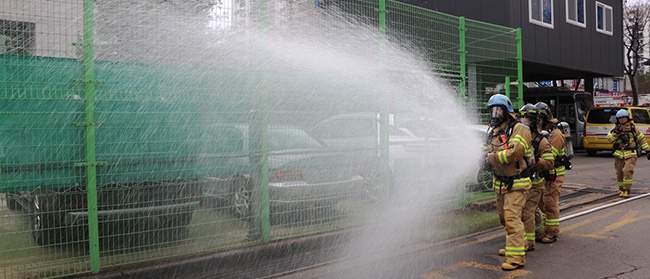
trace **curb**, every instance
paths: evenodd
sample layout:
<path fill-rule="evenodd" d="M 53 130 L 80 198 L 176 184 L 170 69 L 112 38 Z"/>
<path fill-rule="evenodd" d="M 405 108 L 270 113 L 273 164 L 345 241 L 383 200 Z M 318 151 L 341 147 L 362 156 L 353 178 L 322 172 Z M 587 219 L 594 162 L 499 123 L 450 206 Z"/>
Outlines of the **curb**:
<path fill-rule="evenodd" d="M 154 264 L 148 263 L 143 263 L 137 266 L 131 265 L 104 269 L 97 274 L 87 274 L 71 278 L 98 279 L 128 279 L 151 278 L 178 278 L 187 276 L 191 274 L 206 274 L 246 263 L 260 262 L 275 257 L 286 256 L 287 254 L 311 250 L 330 246 L 350 238 L 358 229 L 350 229 L 350 230 L 326 233 L 292 239 L 279 240 L 268 244 L 261 244 L 238 249 L 198 256 L 187 259 L 172 258 Z"/>

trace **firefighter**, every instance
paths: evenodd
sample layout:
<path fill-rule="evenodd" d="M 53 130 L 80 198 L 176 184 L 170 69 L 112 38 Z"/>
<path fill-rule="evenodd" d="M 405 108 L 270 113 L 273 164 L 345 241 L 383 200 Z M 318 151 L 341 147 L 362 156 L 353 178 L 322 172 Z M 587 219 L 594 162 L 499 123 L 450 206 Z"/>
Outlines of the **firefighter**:
<path fill-rule="evenodd" d="M 650 160 L 650 147 L 647 142 L 643 133 L 634 125 L 633 120 L 626 109 L 621 109 L 616 114 L 616 125 L 608 134 L 608 140 L 613 143 L 615 162 L 615 167 L 617 179 L 617 183 L 620 191 L 619 196 L 625 198 L 629 197 L 632 186 L 634 170 L 637 160 L 637 146 L 646 151 L 646 154 Z"/>
<path fill-rule="evenodd" d="M 527 192 L 531 186 L 530 176 L 522 172 L 527 169 L 527 158 L 531 153 L 531 139 L 530 130 L 524 125 L 516 121 L 516 116 L 509 98 L 501 94 L 495 94 L 488 100 L 487 107 L 491 112 L 490 130 L 483 147 L 486 167 L 490 167 L 493 171 L 493 189 L 496 193 L 496 204 L 501 224 L 505 226 L 506 234 L 505 260 L 502 264 L 501 268 L 506 271 L 513 270 L 523 267 L 525 263 L 525 249 L 524 226 L 521 219 L 523 208 L 527 198 Z"/>
<path fill-rule="evenodd" d="M 541 125 L 538 121 L 538 112 L 536 107 L 531 104 L 526 104 L 520 111 L 522 122 L 530 127 L 532 140 L 531 143 L 534 160 L 533 161 L 531 167 L 533 171 L 532 182 L 532 186 L 529 191 L 522 215 L 522 222 L 524 223 L 525 237 L 527 244 L 527 251 L 535 250 L 536 230 L 535 213 L 541 199 L 544 187 L 545 179 L 549 171 L 553 169 L 555 156 L 553 155 L 552 148 L 549 141 L 549 133 L 541 130 Z"/>
<path fill-rule="evenodd" d="M 536 221 L 536 211 L 541 198 L 544 186 L 545 177 L 549 170 L 553 168 L 554 158 L 548 138 L 548 132 L 540 132 L 540 128 L 538 122 L 538 113 L 536 107 L 531 104 L 525 104 L 519 111 L 519 115 L 521 119 L 521 123 L 529 127 L 531 132 L 531 148 L 534 158 L 529 166 L 532 170 L 533 174 L 531 178 L 532 186 L 528 193 L 522 214 L 522 220 L 524 227 L 524 235 L 526 242 L 526 251 L 531 251 L 535 249 L 535 245 L 537 226 L 538 221 L 542 227 L 543 220 Z M 505 256 L 505 249 L 499 249 L 499 255 Z"/>
<path fill-rule="evenodd" d="M 548 244 L 557 241 L 560 232 L 559 228 L 560 224 L 559 199 L 561 188 L 565 179 L 565 170 L 566 152 L 565 147 L 566 143 L 566 139 L 562 131 L 557 128 L 558 120 L 554 118 L 548 105 L 542 101 L 535 104 L 538 111 L 541 130 L 549 132 L 549 140 L 554 158 L 554 167 L 550 170 L 545 178 L 543 193 L 539 206 L 542 211 L 545 215 L 545 235 L 541 240 L 542 243 Z"/>

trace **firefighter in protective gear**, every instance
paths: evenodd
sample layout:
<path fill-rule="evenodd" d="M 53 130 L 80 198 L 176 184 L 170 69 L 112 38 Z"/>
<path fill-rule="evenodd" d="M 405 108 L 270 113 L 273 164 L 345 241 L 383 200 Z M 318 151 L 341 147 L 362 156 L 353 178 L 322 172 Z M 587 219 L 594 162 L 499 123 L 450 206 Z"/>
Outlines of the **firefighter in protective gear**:
<path fill-rule="evenodd" d="M 650 147 L 647 142 L 643 133 L 634 125 L 633 120 L 626 109 L 622 109 L 617 112 L 616 117 L 617 121 L 616 125 L 608 134 L 608 140 L 613 143 L 615 162 L 615 167 L 617 179 L 617 183 L 620 191 L 619 196 L 625 198 L 629 197 L 632 186 L 634 170 L 637 160 L 637 147 L 639 146 L 646 152 L 650 160 Z"/>
<path fill-rule="evenodd" d="M 540 241 L 547 244 L 555 242 L 559 236 L 560 219 L 559 204 L 559 199 L 562 185 L 565 179 L 565 170 L 564 161 L 566 154 L 565 146 L 566 144 L 566 138 L 560 129 L 557 129 L 558 120 L 554 118 L 548 105 L 542 102 L 539 102 L 535 105 L 539 113 L 539 122 L 541 130 L 549 132 L 549 140 L 554 158 L 554 167 L 550 170 L 545 178 L 543 193 L 539 206 L 546 217 L 545 222 L 545 235 Z"/>
<path fill-rule="evenodd" d="M 536 235 L 536 230 L 535 213 L 541 199 L 544 187 L 545 179 L 549 171 L 553 169 L 555 156 L 553 154 L 551 145 L 549 141 L 549 134 L 545 131 L 541 131 L 541 125 L 538 121 L 538 112 L 536 107 L 531 104 L 527 104 L 520 110 L 521 118 L 521 122 L 528 125 L 531 131 L 531 143 L 533 155 L 533 161 L 531 167 L 534 175 L 531 177 L 532 183 L 532 188 L 528 191 L 528 195 L 522 215 L 522 222 L 524 223 L 525 237 L 527 244 L 527 251 L 534 250 Z"/>
<path fill-rule="evenodd" d="M 495 94 L 488 101 L 487 106 L 491 113 L 490 131 L 483 148 L 487 164 L 493 169 L 493 189 L 496 193 L 496 204 L 501 224 L 505 226 L 506 234 L 505 261 L 502 265 L 502 270 L 513 270 L 523 267 L 525 263 L 526 242 L 524 236 L 524 228 L 521 218 L 522 211 L 527 198 L 527 192 L 531 186 L 531 180 L 528 174 L 523 173 L 527 168 L 527 156 L 531 156 L 531 141 L 530 130 L 524 125 L 516 121 L 516 116 L 509 98 L 501 94 Z"/>
<path fill-rule="evenodd" d="M 526 104 L 519 110 L 519 114 L 521 123 L 529 127 L 531 132 L 531 148 L 533 155 L 533 159 L 528 167 L 532 169 L 533 174 L 531 178 L 532 186 L 528 193 L 522 214 L 522 221 L 524 225 L 524 235 L 526 242 L 526 251 L 531 251 L 535 249 L 536 231 L 539 230 L 537 226 L 543 227 L 543 218 L 535 218 L 543 191 L 545 178 L 549 170 L 553 168 L 554 162 L 554 158 L 548 138 L 548 132 L 540 132 L 540 128 L 538 124 L 538 115 L 537 108 L 531 104 Z M 505 249 L 499 249 L 499 255 L 505 255 Z"/>

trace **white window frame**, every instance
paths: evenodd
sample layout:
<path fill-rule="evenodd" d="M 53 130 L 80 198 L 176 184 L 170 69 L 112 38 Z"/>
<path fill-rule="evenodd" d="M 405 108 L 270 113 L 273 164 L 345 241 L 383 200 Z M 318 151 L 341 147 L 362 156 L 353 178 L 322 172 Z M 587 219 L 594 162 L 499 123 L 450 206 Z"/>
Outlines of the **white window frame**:
<path fill-rule="evenodd" d="M 595 9 L 595 19 L 595 23 L 596 31 L 604 34 L 612 36 L 613 34 L 613 9 L 611 6 L 604 4 L 600 2 L 596 2 Z M 598 9 L 599 7 L 603 9 L 603 20 L 602 18 L 603 26 L 603 30 L 598 27 L 599 18 L 598 20 Z M 607 10 L 609 10 L 611 17 L 608 25 L 608 22 L 606 22 L 606 14 Z M 609 24 L 609 27 L 610 31 L 606 30 Z"/>
<path fill-rule="evenodd" d="M 580 27 L 586 28 L 586 0 L 566 0 L 566 22 Z M 582 11 L 583 17 L 583 22 L 582 23 L 578 21 L 578 1 L 582 1 L 583 3 Z M 570 19 L 570 8 L 568 8 L 572 5 L 575 5 L 575 20 Z"/>
<path fill-rule="evenodd" d="M 544 22 L 543 19 L 544 16 L 543 11 L 544 11 L 543 6 L 543 2 L 546 0 L 528 0 L 529 12 L 529 22 L 537 25 L 552 29 L 554 29 L 554 15 L 553 8 L 554 10 L 553 0 L 547 0 L 550 4 L 551 14 L 550 23 Z M 540 18 L 541 20 L 534 19 L 533 16 L 533 2 L 538 2 L 537 4 L 539 5 L 540 9 Z"/>

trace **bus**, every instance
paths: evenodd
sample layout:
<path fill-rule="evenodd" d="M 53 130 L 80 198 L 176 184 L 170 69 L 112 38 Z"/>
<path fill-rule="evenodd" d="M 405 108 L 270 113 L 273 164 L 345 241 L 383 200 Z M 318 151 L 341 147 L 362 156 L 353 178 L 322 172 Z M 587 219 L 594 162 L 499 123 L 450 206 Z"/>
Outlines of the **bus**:
<path fill-rule="evenodd" d="M 524 103 L 530 103 L 534 104 L 538 102 L 543 102 L 548 104 L 552 111 L 554 117 L 569 124 L 573 141 L 573 145 L 574 149 L 583 149 L 583 136 L 586 114 L 590 107 L 594 107 L 594 99 L 591 93 L 583 91 L 577 91 L 564 87 L 539 87 L 537 88 L 525 88 L 523 93 Z"/>

